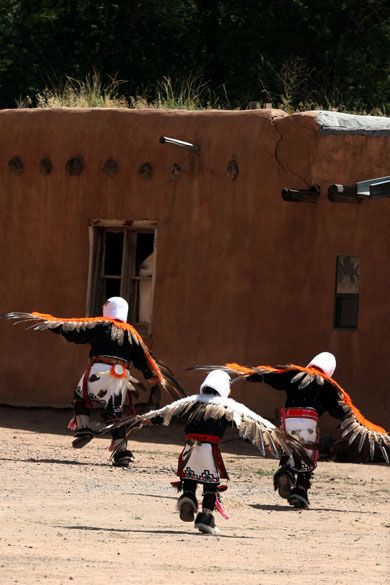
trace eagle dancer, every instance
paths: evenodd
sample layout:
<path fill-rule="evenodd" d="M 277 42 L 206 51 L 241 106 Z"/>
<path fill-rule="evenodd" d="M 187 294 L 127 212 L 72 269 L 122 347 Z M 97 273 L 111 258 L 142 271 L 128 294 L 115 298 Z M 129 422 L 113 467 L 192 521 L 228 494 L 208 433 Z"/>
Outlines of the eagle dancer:
<path fill-rule="evenodd" d="M 176 398 L 184 393 L 168 369 L 160 364 L 152 355 L 137 330 L 127 322 L 128 302 L 121 297 L 111 297 L 103 304 L 103 316 L 88 318 L 65 318 L 39 313 L 8 313 L 4 316 L 19 322 L 31 324 L 35 331 L 47 330 L 62 335 L 68 342 L 90 345 L 89 362 L 74 392 L 74 416 L 69 426 L 76 431 L 72 444 L 74 448 L 82 448 L 95 436 L 90 426 L 90 408 L 102 408 L 105 420 L 122 417 L 124 404 L 128 400 L 132 408 L 132 394 L 138 395 L 136 388 L 145 389 L 143 385 L 129 373 L 131 363 L 142 372 L 143 377 L 152 385 L 159 384 L 170 392 Z M 113 428 L 111 448 L 114 452 L 113 466 L 126 467 L 135 459 L 132 452 L 128 449 L 123 429 Z"/>
<path fill-rule="evenodd" d="M 242 404 L 230 398 L 230 376 L 225 371 L 217 370 L 211 372 L 201 384 L 199 393 L 176 401 L 158 410 L 154 410 L 142 415 L 114 422 L 115 428 L 125 430 L 126 436 L 146 425 L 162 425 L 167 426 L 177 419 L 184 421 L 185 425 L 186 442 L 179 458 L 177 474 L 180 481 L 172 484 L 183 492 L 178 501 L 178 509 L 181 520 L 187 522 L 195 521 L 195 527 L 202 533 L 216 534 L 218 530 L 215 524 L 214 509 L 220 512 L 223 517 L 228 518 L 221 505 L 220 492 L 226 490 L 226 485 L 220 486 L 220 479 L 229 479 L 219 448 L 221 441 L 229 424 L 237 430 L 240 437 L 249 440 L 259 450 L 261 455 L 278 458 L 282 451 L 298 460 L 302 457 L 307 460 L 306 451 L 299 442 L 284 430 L 276 428 L 271 422 L 252 411 Z M 199 483 L 203 486 L 202 508 L 199 512 L 196 491 Z"/>
<path fill-rule="evenodd" d="M 286 393 L 285 407 L 281 409 L 281 426 L 289 433 L 300 440 L 305 447 L 309 462 L 297 458 L 285 452 L 281 455 L 279 468 L 274 476 L 274 487 L 282 498 L 288 499 L 289 504 L 297 508 L 305 508 L 309 507 L 308 491 L 311 486 L 311 476 L 317 464 L 319 441 L 318 419 L 325 411 L 341 422 L 342 435 L 348 445 L 356 444 L 363 458 L 380 456 L 388 465 L 390 461 L 390 436 L 385 429 L 367 420 L 353 403 L 349 395 L 332 377 L 336 367 L 336 360 L 334 355 L 328 352 L 322 352 L 317 355 L 304 367 L 293 364 L 275 367 L 260 365 L 255 367 L 243 366 L 236 363 L 228 363 L 223 366 L 217 365 L 195 366 L 191 369 L 206 371 L 221 369 L 232 375 L 250 382 L 263 382 L 275 389 Z"/>

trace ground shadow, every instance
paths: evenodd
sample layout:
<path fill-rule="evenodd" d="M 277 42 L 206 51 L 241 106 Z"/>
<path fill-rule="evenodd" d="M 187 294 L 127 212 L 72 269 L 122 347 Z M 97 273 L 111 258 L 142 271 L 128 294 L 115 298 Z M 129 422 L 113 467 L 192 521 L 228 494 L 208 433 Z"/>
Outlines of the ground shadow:
<path fill-rule="evenodd" d="M 32 458 L 28 458 L 24 459 L 20 458 L 13 458 L 15 457 L 10 458 L 0 457 L 0 461 L 6 461 L 30 463 L 39 463 L 37 464 L 44 463 L 52 464 L 75 465 L 80 466 L 107 467 L 111 467 L 110 462 L 104 463 L 81 462 L 76 460 L 68 460 L 52 459 L 44 458 L 46 459 Z"/>
<path fill-rule="evenodd" d="M 276 512 L 285 511 L 295 511 L 296 509 L 290 506 L 284 505 L 279 505 L 259 504 L 249 504 L 249 507 L 256 509 L 268 511 L 278 511 Z"/>
<path fill-rule="evenodd" d="M 135 533 L 177 535 L 185 535 L 195 537 L 201 537 L 206 536 L 198 532 L 191 532 L 182 530 L 160 529 L 136 529 L 114 528 L 87 526 L 55 525 L 54 528 L 73 530 L 99 531 L 108 532 Z M 219 533 L 215 535 L 206 535 L 208 536 L 214 536 L 218 538 L 235 538 L 257 540 L 257 537 L 237 535 L 230 535 Z"/>
<path fill-rule="evenodd" d="M 177 496 L 169 496 L 157 494 L 135 493 L 137 492 L 124 492 L 124 495 L 128 495 L 137 496 L 154 498 L 163 499 L 177 500 Z"/>
<path fill-rule="evenodd" d="M 294 512 L 299 511 L 303 511 L 303 509 L 295 508 L 292 506 L 279 505 L 259 504 L 249 504 L 249 506 L 255 509 L 263 510 L 268 511 L 275 511 L 279 512 L 288 510 Z M 375 515 L 379 513 L 374 511 L 350 510 L 345 510 L 330 508 L 317 508 L 311 507 L 304 513 L 310 513 L 310 511 L 329 512 L 343 513 L 350 514 L 350 513 Z"/>
<path fill-rule="evenodd" d="M 4 405 L 0 405 L 0 427 L 39 433 L 62 435 L 72 438 L 72 432 L 66 427 L 73 415 L 73 411 L 70 407 L 64 409 L 36 407 L 19 407 Z M 182 446 L 185 440 L 184 423 L 176 422 L 168 427 L 149 427 L 131 435 L 130 442 L 137 444 L 150 443 L 175 445 Z M 255 448 L 238 437 L 237 431 L 229 428 L 221 445 L 221 449 L 223 453 L 238 455 L 242 455 L 246 457 L 259 457 L 258 453 Z M 103 436 L 94 438 L 94 440 L 107 440 L 111 438 L 109 433 Z"/>
<path fill-rule="evenodd" d="M 69 421 L 73 416 L 73 412 L 72 408 L 65 408 L 61 409 L 53 408 L 29 407 L 19 407 L 4 405 L 0 405 L 0 425 L 4 428 L 23 430 L 34 432 L 45 433 L 60 435 L 70 435 L 71 433 L 67 428 Z"/>

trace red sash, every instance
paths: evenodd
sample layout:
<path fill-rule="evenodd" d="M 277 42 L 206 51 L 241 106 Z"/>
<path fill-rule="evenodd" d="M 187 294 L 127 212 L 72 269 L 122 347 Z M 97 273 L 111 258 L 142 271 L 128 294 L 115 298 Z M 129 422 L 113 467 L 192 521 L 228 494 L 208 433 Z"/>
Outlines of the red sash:
<path fill-rule="evenodd" d="M 293 407 L 288 408 L 282 408 L 280 409 L 282 424 L 286 418 L 308 418 L 313 420 L 318 421 L 318 415 L 317 411 L 313 408 Z"/>

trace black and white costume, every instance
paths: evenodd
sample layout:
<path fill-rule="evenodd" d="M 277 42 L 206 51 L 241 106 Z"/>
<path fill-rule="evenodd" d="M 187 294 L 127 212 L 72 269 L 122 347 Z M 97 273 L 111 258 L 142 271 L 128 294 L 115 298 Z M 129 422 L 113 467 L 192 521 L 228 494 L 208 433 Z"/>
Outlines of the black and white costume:
<path fill-rule="evenodd" d="M 230 391 L 230 377 L 225 371 L 217 370 L 210 373 L 201 385 L 200 393 L 174 402 L 162 408 L 116 424 L 128 428 L 128 434 L 146 424 L 161 424 L 166 426 L 176 419 L 185 420 L 186 443 L 179 459 L 177 475 L 180 479 L 179 486 L 183 491 L 178 503 L 180 518 L 184 521 L 195 521 L 195 525 L 201 532 L 215 534 L 217 530 L 213 513 L 215 507 L 224 514 L 221 508 L 219 493 L 224 486 L 219 485 L 221 479 L 229 479 L 220 453 L 219 446 L 228 425 L 233 425 L 243 439 L 247 439 L 255 445 L 263 456 L 267 455 L 278 458 L 282 450 L 290 456 L 306 457 L 305 452 L 300 443 L 283 430 L 277 428 L 270 422 L 229 397 Z M 196 491 L 198 483 L 203 485 L 202 511 L 197 514 L 198 506 Z"/>
<path fill-rule="evenodd" d="M 132 408 L 132 394 L 138 395 L 137 388 L 144 389 L 143 385 L 129 373 L 131 364 L 142 372 L 143 377 L 172 391 L 174 396 L 183 395 L 177 383 L 166 368 L 162 368 L 152 356 L 139 334 L 130 324 L 126 323 L 128 311 L 128 303 L 122 297 L 112 297 L 103 305 L 103 317 L 65 319 L 39 313 L 8 313 L 7 317 L 22 322 L 35 322 L 34 330 L 48 330 L 61 335 L 69 342 L 90 345 L 89 362 L 74 392 L 74 417 L 68 427 L 75 430 L 75 437 L 72 444 L 74 448 L 82 448 L 93 438 L 94 434 L 90 426 L 90 408 L 102 408 L 105 421 L 121 417 L 125 403 L 129 403 L 130 413 L 135 414 Z M 113 466 L 127 467 L 134 458 L 131 452 L 127 448 L 124 429 L 113 428 L 111 448 L 114 452 Z"/>
<path fill-rule="evenodd" d="M 326 352 L 321 352 L 305 367 L 292 364 L 275 368 L 268 366 L 247 367 L 235 363 L 225 364 L 225 366 L 197 366 L 191 368 L 206 371 L 221 367 L 230 374 L 251 382 L 265 382 L 275 389 L 285 392 L 287 396 L 285 407 L 281 409 L 281 423 L 286 432 L 298 439 L 306 449 L 306 460 L 284 452 L 280 459 L 280 467 L 274 476 L 274 486 L 281 497 L 286 498 L 291 505 L 298 508 L 307 508 L 309 504 L 307 491 L 311 486 L 311 476 L 317 464 L 319 441 L 318 418 L 326 412 L 340 421 L 344 436 L 350 445 L 355 442 L 363 458 L 378 456 L 388 463 L 390 459 L 390 437 L 385 429 L 367 420 L 354 405 L 349 395 L 332 377 L 336 367 L 336 360 L 333 354 Z"/>
<path fill-rule="evenodd" d="M 283 428 L 301 440 L 303 444 L 313 444 L 312 449 L 306 449 L 312 464 L 306 465 L 283 453 L 280 462 L 280 467 L 274 475 L 274 486 L 280 496 L 287 499 L 292 506 L 305 508 L 309 506 L 308 491 L 311 486 L 311 476 L 317 464 L 319 441 L 318 419 L 325 411 L 335 418 L 344 419 L 345 413 L 338 403 L 338 397 L 336 388 L 324 388 L 323 378 L 314 375 L 303 383 L 306 373 L 293 370 L 285 373 L 273 372 L 252 375 L 247 381 L 258 382 L 265 382 L 275 389 L 285 391 L 287 395 L 285 407 L 281 409 L 281 420 Z M 329 377 L 333 375 L 336 365 L 335 357 L 330 352 L 322 352 L 313 358 L 306 368 L 317 368 Z"/>

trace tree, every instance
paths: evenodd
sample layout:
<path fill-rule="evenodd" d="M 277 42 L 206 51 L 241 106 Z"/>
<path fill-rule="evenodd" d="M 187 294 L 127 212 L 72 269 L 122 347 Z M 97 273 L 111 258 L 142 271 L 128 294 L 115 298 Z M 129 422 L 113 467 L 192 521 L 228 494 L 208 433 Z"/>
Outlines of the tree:
<path fill-rule="evenodd" d="M 245 107 L 248 101 L 272 101 L 274 106 L 287 101 L 293 107 L 309 100 L 325 106 L 343 104 L 349 108 L 374 109 L 388 102 L 389 86 L 388 65 L 389 43 L 385 0 L 247 0 L 243 3 L 232 0 L 0 0 L 0 107 L 15 107 L 16 100 L 27 95 L 33 96 L 51 83 L 59 83 L 68 76 L 81 80 L 94 69 L 107 78 L 114 77 L 128 82 L 121 88 L 129 96 L 141 93 L 151 100 L 156 97 L 156 83 L 164 77 L 181 80 L 196 74 L 207 82 L 221 104 Z"/>

